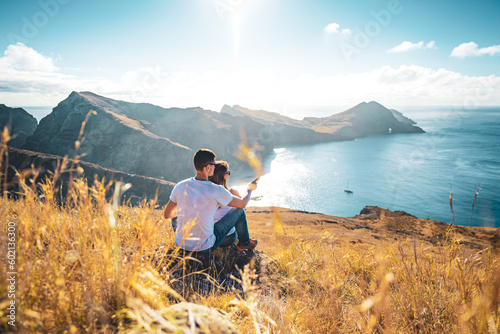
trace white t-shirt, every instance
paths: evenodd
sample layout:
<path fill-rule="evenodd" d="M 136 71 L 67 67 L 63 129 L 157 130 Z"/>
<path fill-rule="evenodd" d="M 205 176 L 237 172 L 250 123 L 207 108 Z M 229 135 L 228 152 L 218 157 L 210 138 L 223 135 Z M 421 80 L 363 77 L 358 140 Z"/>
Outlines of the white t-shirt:
<path fill-rule="evenodd" d="M 177 225 L 175 240 L 176 244 L 184 249 L 192 251 L 200 251 L 208 249 L 214 245 L 216 238 L 213 232 L 214 218 L 217 209 L 221 206 L 227 206 L 233 198 L 232 194 L 222 186 L 215 184 L 210 181 L 200 181 L 192 177 L 178 183 L 174 188 L 170 196 L 170 200 L 176 203 L 178 212 Z"/>

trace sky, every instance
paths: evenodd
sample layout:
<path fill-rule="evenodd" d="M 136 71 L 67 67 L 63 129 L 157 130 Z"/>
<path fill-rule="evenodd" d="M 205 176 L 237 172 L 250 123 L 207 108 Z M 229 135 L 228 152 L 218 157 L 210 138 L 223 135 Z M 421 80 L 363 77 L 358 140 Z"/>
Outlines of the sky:
<path fill-rule="evenodd" d="M 443 106 L 466 107 L 500 106 L 500 1 L 428 0 L 369 0 L 347 1 L 325 0 L 150 0 L 142 1 L 120 0 L 1 0 L 0 5 L 0 102 L 9 106 L 55 106 L 73 91 L 90 91 L 107 97 L 133 102 L 147 102 L 166 107 L 200 107 L 217 111 L 225 104 L 305 116 L 320 108 L 332 110 L 374 100 L 390 108 L 401 106 Z"/>

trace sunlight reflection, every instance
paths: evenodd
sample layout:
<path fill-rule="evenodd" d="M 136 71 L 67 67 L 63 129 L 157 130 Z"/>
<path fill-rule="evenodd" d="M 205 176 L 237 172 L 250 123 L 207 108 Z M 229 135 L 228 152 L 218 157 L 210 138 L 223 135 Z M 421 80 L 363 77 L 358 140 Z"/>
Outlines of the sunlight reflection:
<path fill-rule="evenodd" d="M 297 162 L 293 159 L 291 152 L 287 149 L 278 149 L 274 151 L 278 154 L 275 159 L 271 162 L 270 173 L 266 174 L 261 177 L 257 188 L 253 193 L 249 206 L 279 206 L 286 207 L 290 206 L 290 198 L 301 198 L 304 193 L 305 182 L 307 182 L 306 177 L 308 173 L 308 168 L 303 163 Z M 246 193 L 247 183 L 234 186 L 242 195 Z"/>

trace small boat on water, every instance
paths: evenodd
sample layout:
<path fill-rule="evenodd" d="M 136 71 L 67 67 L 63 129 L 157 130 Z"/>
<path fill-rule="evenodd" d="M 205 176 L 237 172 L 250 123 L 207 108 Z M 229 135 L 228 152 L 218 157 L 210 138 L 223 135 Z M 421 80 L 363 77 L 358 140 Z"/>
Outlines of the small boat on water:
<path fill-rule="evenodd" d="M 349 183 L 348 181 L 346 189 L 343 190 L 347 193 L 353 193 L 353 190 L 349 188 Z"/>

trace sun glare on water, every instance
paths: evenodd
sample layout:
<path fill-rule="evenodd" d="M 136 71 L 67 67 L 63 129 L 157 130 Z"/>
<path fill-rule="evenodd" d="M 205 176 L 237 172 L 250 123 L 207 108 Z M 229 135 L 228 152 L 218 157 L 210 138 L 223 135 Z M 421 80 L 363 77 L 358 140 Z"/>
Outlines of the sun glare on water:
<path fill-rule="evenodd" d="M 258 183 L 258 188 L 252 194 L 249 206 L 279 206 L 288 207 L 288 198 L 299 198 L 302 196 L 300 183 L 296 178 L 301 175 L 308 175 L 307 166 L 299 162 L 295 162 L 294 159 L 290 159 L 285 149 L 276 149 L 275 152 L 280 154 L 271 163 L 269 173 L 262 176 Z M 246 192 L 248 182 L 238 182 L 234 188 L 243 196 Z"/>

